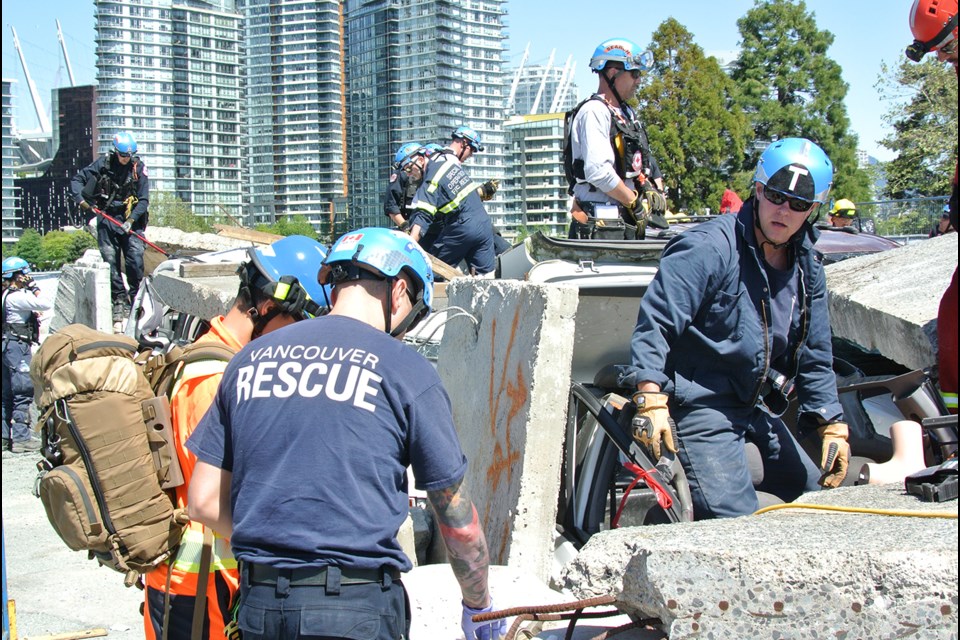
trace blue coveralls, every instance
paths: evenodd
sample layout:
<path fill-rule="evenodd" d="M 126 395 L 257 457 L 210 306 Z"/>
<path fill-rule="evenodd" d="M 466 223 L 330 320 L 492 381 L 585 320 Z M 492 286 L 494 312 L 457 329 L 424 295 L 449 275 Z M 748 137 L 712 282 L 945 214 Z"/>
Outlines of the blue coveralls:
<path fill-rule="evenodd" d="M 126 222 L 127 198 L 133 196 L 137 200 L 128 218 L 132 223 L 131 230 L 142 234 L 148 222 L 149 182 L 146 167 L 136 155 L 126 165 L 122 165 L 112 152 L 104 156 L 79 171 L 71 180 L 71 192 L 78 203 L 85 198 L 120 223 Z M 103 260 L 110 265 L 111 277 L 111 296 L 114 304 L 121 303 L 128 307 L 138 290 L 144 273 L 143 255 L 145 248 L 143 241 L 134 234 L 127 234 L 116 224 L 105 219 L 100 219 L 97 226 L 98 244 Z M 126 274 L 129 293 L 125 287 L 121 273 Z"/>
<path fill-rule="evenodd" d="M 430 253 L 446 263 L 455 266 L 465 259 L 468 267 L 478 275 L 492 272 L 495 267 L 495 250 L 493 225 L 477 192 L 478 184 L 472 181 L 453 154 L 441 153 L 431 158 L 427 164 L 424 179 L 417 192 L 412 205 L 411 225 L 417 224 L 425 231 L 436 220 L 441 226 L 440 232 L 432 247 L 426 248 Z"/>
<path fill-rule="evenodd" d="M 792 436 L 783 421 L 762 408 L 760 402 L 770 368 L 769 355 L 772 345 L 769 322 L 771 304 L 769 285 L 754 235 L 754 199 L 749 199 L 737 216 L 729 215 L 701 224 L 672 239 L 665 249 L 657 275 L 643 297 L 631 343 L 632 363 L 620 378 L 622 386 L 634 389 L 640 381 L 652 381 L 669 395 L 669 409 L 677 425 L 679 458 L 689 479 L 696 519 L 745 515 L 759 508 L 744 452 L 744 439 L 756 443 L 764 460 L 764 481 L 758 488 L 789 502 L 806 491 L 817 490 L 820 472 Z M 782 373 L 794 379 L 799 404 L 801 432 L 810 432 L 818 426 L 843 419 L 832 368 L 832 352 L 824 272 L 820 255 L 812 248 L 819 232 L 807 224 L 794 242 L 793 250 L 798 271 L 799 311 L 791 322 Z"/>

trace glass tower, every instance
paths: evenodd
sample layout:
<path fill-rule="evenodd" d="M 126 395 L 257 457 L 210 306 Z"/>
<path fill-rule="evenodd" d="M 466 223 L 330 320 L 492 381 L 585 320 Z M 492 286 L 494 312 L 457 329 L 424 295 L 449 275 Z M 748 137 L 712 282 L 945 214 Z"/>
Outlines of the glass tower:
<path fill-rule="evenodd" d="M 114 133 L 129 130 L 138 141 L 138 154 L 142 156 L 151 178 L 151 201 L 155 202 L 174 196 L 190 204 L 195 214 L 206 217 L 239 216 L 241 211 L 241 108 L 242 104 L 240 31 L 241 19 L 232 0 L 203 1 L 143 0 L 95 0 L 98 92 L 97 138 L 95 145 L 100 154 L 109 150 Z"/>
<path fill-rule="evenodd" d="M 347 132 L 349 171 L 349 226 L 387 226 L 389 222 L 381 206 L 395 152 L 406 141 L 448 143 L 452 131 L 461 124 L 472 126 L 480 134 L 485 151 L 472 157 L 464 167 L 474 180 L 504 179 L 505 140 L 502 126 L 505 94 L 503 66 L 505 32 L 503 21 L 505 12 L 503 0 L 345 0 L 345 72 L 348 87 Z M 500 196 L 485 204 L 497 227 L 504 211 Z"/>
<path fill-rule="evenodd" d="M 252 222 L 273 222 L 277 217 L 302 216 L 324 235 L 330 234 L 334 216 L 344 214 L 346 173 L 340 3 L 336 1 L 305 2 L 293 0 L 240 0 L 239 4 L 247 20 L 244 38 L 246 58 L 246 122 L 249 175 L 246 188 Z"/>

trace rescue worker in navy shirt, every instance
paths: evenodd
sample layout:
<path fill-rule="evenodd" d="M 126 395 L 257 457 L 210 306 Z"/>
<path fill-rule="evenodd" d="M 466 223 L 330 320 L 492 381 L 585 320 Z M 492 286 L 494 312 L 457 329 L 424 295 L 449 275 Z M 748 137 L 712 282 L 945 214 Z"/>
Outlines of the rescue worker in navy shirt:
<path fill-rule="evenodd" d="M 79 171 L 71 180 L 71 192 L 84 215 L 90 217 L 93 206 L 110 216 L 116 223 L 99 216 L 97 227 L 98 243 L 102 258 L 110 267 L 114 322 L 126 318 L 129 313 L 132 300 L 139 288 L 144 272 L 143 254 L 146 246 L 140 237 L 148 224 L 149 180 L 146 167 L 137 153 L 137 142 L 130 132 L 120 132 L 113 137 L 113 150 Z M 122 273 L 126 275 L 129 291 L 125 288 Z"/>
<path fill-rule="evenodd" d="M 761 156 L 756 169 L 753 193 L 737 215 L 718 216 L 673 238 L 665 248 L 657 275 L 643 296 L 631 345 L 632 365 L 622 372 L 621 385 L 635 390 L 634 437 L 659 459 L 663 447 L 677 454 L 689 481 L 696 519 L 746 515 L 758 510 L 758 498 L 745 457 L 744 441 L 756 443 L 763 460 L 764 479 L 758 489 L 790 502 L 806 491 L 841 485 L 849 463 L 848 432 L 837 395 L 822 257 L 813 246 L 819 234 L 809 220 L 827 200 L 833 177 L 832 164 L 820 147 L 806 139 L 790 138 L 772 143 Z M 800 433 L 818 432 L 823 442 L 820 469 L 812 462 L 781 419 L 791 385 L 797 393 Z"/>
<path fill-rule="evenodd" d="M 423 177 L 412 205 L 414 212 L 410 220 L 411 235 L 416 241 L 435 222 L 440 225 L 439 235 L 429 249 L 430 253 L 448 264 L 455 266 L 465 260 L 471 275 L 485 275 L 495 269 L 495 250 L 493 226 L 477 190 L 481 185 L 474 183 L 461 165 L 475 153 L 483 150 L 478 133 L 469 127 L 461 126 L 451 134 L 453 138 L 448 148 L 431 158 L 418 154 L 411 157 L 401 167 L 415 178 Z"/>
<path fill-rule="evenodd" d="M 400 230 L 405 232 L 408 228 L 408 221 L 411 211 L 409 206 L 416 192 L 419 182 L 410 179 L 409 174 L 401 170 L 400 164 L 413 154 L 425 148 L 418 143 L 414 142 L 409 142 L 402 145 L 396 153 L 387 189 L 384 196 L 384 213 L 396 226 Z"/>
<path fill-rule="evenodd" d="M 240 598 L 237 619 L 244 640 L 310 638 L 364 638 L 378 640 L 409 638 L 408 600 L 400 577 L 413 566 L 395 537 L 409 510 L 407 465 L 411 465 L 417 488 L 428 493 L 462 597 L 461 626 L 467 639 L 493 640 L 505 632 L 505 620 L 474 624 L 472 616 L 493 610 L 488 583 L 489 555 L 480 521 L 463 479 L 468 465 L 454 427 L 451 402 L 434 367 L 400 338 L 431 311 L 434 279 L 428 257 L 409 236 L 394 230 L 367 227 L 341 236 L 328 255 L 318 277 L 321 284 L 333 286 L 330 315 L 296 323 L 264 335 L 240 351 L 227 367 L 214 402 L 186 444 L 198 457 L 188 495 L 188 515 L 230 538 L 235 557 L 241 562 Z"/>

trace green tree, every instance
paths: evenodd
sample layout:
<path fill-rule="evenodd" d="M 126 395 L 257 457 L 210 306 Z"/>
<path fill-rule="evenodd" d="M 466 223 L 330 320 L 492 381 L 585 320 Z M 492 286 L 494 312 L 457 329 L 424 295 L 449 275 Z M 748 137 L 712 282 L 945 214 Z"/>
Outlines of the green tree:
<path fill-rule="evenodd" d="M 85 230 L 80 230 L 71 234 L 71 244 L 69 262 L 73 262 L 82 257 L 85 252 L 89 249 L 94 249 L 98 248 L 98 244 L 96 238 Z"/>
<path fill-rule="evenodd" d="M 49 232 L 43 236 L 41 241 L 42 255 L 41 262 L 38 262 L 38 268 L 45 270 L 55 270 L 61 268 L 63 264 L 71 260 L 73 245 L 73 240 L 70 233 L 58 230 Z"/>
<path fill-rule="evenodd" d="M 700 210 L 706 207 L 717 208 L 724 189 L 732 183 L 732 178 L 743 162 L 744 150 L 752 136 L 747 118 L 736 103 L 737 87 L 722 70 L 715 58 L 705 56 L 702 48 L 694 43 L 692 34 L 675 19 L 669 18 L 661 24 L 653 35 L 654 69 L 647 76 L 637 95 L 640 118 L 647 128 L 652 154 L 656 158 L 670 190 L 671 202 L 675 209 Z"/>
<path fill-rule="evenodd" d="M 855 200 L 867 199 L 870 195 L 868 175 L 859 168 L 856 156 L 858 139 L 849 129 L 849 122 L 844 101 L 849 86 L 842 80 L 840 66 L 826 55 L 834 39 L 832 32 L 818 29 L 814 14 L 807 11 L 804 0 L 755 0 L 755 6 L 737 21 L 742 40 L 740 53 L 732 74 L 740 89 L 741 105 L 750 118 L 757 140 L 763 142 L 786 137 L 802 137 L 810 139 L 822 147 L 834 164 L 834 195 Z M 762 148 L 748 154 L 744 169 L 749 170 L 754 166 Z"/>
<path fill-rule="evenodd" d="M 948 195 L 957 155 L 958 95 L 956 76 L 952 69 L 929 56 L 922 64 L 913 63 L 905 58 L 894 70 L 883 64 L 877 89 L 884 98 L 893 101 L 893 105 L 883 118 L 893 128 L 893 134 L 881 141 L 882 145 L 897 153 L 897 158 L 884 165 L 887 181 L 882 194 L 889 198 Z"/>
<path fill-rule="evenodd" d="M 20 257 L 30 264 L 39 267 L 43 259 L 42 239 L 39 233 L 33 229 L 25 229 L 17 243 L 15 244 L 12 255 Z"/>
<path fill-rule="evenodd" d="M 149 211 L 151 224 L 158 226 L 175 228 L 185 232 L 194 232 L 207 233 L 212 231 L 210 224 L 207 220 L 195 214 L 191 208 L 190 204 L 169 193 L 163 192 L 155 192 L 151 194 Z"/>
<path fill-rule="evenodd" d="M 301 235 L 316 239 L 317 235 L 312 225 L 308 222 L 304 216 L 288 216 L 279 219 L 274 223 L 270 225 L 256 225 L 255 230 L 286 236 L 295 235 Z"/>

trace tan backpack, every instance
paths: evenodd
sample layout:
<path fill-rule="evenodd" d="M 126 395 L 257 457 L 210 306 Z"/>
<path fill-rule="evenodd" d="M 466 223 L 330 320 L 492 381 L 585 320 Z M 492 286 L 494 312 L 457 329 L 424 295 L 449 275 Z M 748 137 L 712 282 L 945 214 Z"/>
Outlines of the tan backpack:
<path fill-rule="evenodd" d="M 178 347 L 164 354 L 138 353 L 138 342 L 128 337 L 95 331 L 81 324 L 72 324 L 47 337 L 32 360 L 31 372 L 40 419 L 44 456 L 37 491 L 52 526 L 71 550 L 86 551 L 101 564 L 126 574 L 125 583 L 130 587 L 141 575 L 167 560 L 175 551 L 188 520 L 186 514 L 175 506 L 171 490 L 182 483 L 170 422 L 169 395 L 182 367 L 189 362 L 214 359 L 228 361 L 234 351 L 217 345 Z"/>

